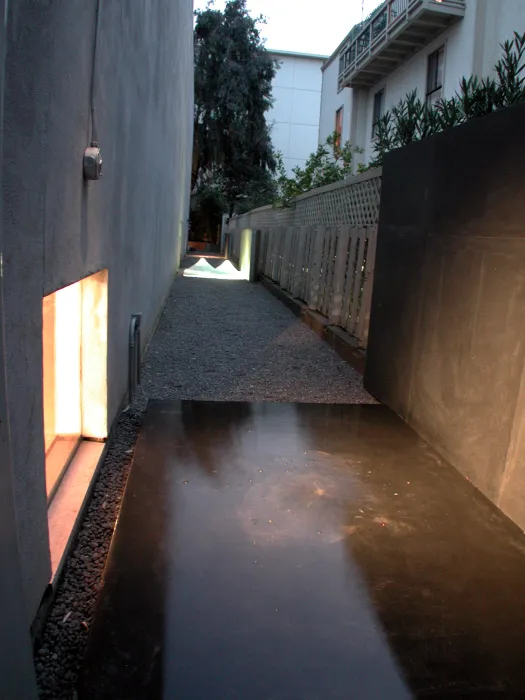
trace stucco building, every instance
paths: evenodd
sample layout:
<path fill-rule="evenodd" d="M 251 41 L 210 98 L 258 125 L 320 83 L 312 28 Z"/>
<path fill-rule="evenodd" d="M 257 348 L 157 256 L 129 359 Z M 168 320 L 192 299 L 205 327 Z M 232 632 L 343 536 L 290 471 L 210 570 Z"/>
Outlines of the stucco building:
<path fill-rule="evenodd" d="M 322 77 L 321 68 L 327 57 L 317 55 L 268 50 L 279 65 L 272 87 L 274 103 L 266 118 L 271 128 L 271 136 L 275 150 L 281 152 L 286 169 L 289 175 L 295 166 L 303 167 L 310 154 L 316 150 L 319 128 Z"/>
<path fill-rule="evenodd" d="M 3 207 L 1 257 L 4 348 L 0 348 L 1 374 L 7 381 L 1 397 L 1 462 L 0 478 L 2 543 L 0 553 L 4 604 L 12 618 L 0 630 L 0 696 L 31 698 L 31 690 L 17 685 L 31 626 L 46 590 L 60 568 L 63 553 L 115 421 L 126 403 L 130 373 L 130 326 L 133 314 L 141 314 L 142 346 L 148 342 L 186 245 L 193 118 L 192 0 L 159 0 L 154 3 L 112 3 L 99 0 L 58 0 L 54 3 L 11 0 L 7 8 L 0 4 L 2 25 L 3 113 L 2 202 Z M 102 179 L 89 181 L 83 176 L 83 151 L 96 140 L 103 157 Z"/>
<path fill-rule="evenodd" d="M 458 89 L 461 78 L 475 74 L 481 78 L 493 74 L 493 68 L 501 54 L 500 44 L 507 39 L 512 39 L 514 31 L 523 32 L 525 28 L 525 4 L 518 0 L 396 0 L 388 0 L 377 8 L 370 19 L 352 29 L 349 34 L 323 66 L 323 75 L 319 137 L 320 143 L 335 129 L 336 121 L 340 120 L 343 139 L 365 150 L 358 160 L 368 162 L 373 155 L 374 131 L 378 118 L 416 88 L 421 99 L 433 102 L 442 97 L 451 98 Z"/>

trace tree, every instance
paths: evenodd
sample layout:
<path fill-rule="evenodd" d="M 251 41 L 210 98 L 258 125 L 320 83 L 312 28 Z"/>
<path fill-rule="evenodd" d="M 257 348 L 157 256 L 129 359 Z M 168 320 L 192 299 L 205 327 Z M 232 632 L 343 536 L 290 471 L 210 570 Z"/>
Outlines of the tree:
<path fill-rule="evenodd" d="M 276 71 L 276 64 L 266 51 L 258 27 L 264 18 L 251 18 L 246 7 L 246 0 L 229 0 L 222 12 L 214 9 L 210 4 L 205 11 L 197 11 L 194 35 L 195 71 L 194 151 L 192 177 L 192 191 L 198 194 L 200 183 L 213 179 L 221 189 L 231 215 L 239 205 L 249 197 L 253 182 L 266 182 L 276 165 L 265 114 L 272 104 L 271 93 L 272 81 Z"/>
<path fill-rule="evenodd" d="M 310 155 L 305 164 L 304 168 L 297 166 L 292 170 L 293 178 L 288 177 L 286 172 L 281 154 L 277 155 L 277 168 L 278 176 L 276 180 L 276 186 L 277 192 L 276 203 L 281 206 L 288 206 L 295 197 L 314 189 L 337 182 L 344 179 L 352 174 L 354 153 L 363 153 L 362 149 L 352 147 L 349 141 L 341 145 L 339 133 L 335 132 L 326 139 L 325 144 L 320 144 L 315 152 Z"/>

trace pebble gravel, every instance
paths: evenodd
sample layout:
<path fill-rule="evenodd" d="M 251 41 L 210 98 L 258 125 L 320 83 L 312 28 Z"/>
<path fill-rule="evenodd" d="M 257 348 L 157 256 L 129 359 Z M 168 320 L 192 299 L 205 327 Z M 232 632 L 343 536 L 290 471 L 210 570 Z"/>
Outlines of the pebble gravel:
<path fill-rule="evenodd" d="M 75 544 L 68 560 L 36 654 L 36 669 L 41 700 L 74 700 L 78 673 L 86 647 L 88 634 L 97 596 L 102 584 L 104 567 L 124 488 L 131 464 L 134 446 L 148 398 L 160 398 L 229 401 L 276 401 L 334 403 L 374 403 L 374 399 L 363 389 L 361 376 L 287 309 L 261 286 L 240 282 L 179 278 L 175 280 L 145 358 L 141 386 L 133 406 L 121 416 L 96 484 Z"/>

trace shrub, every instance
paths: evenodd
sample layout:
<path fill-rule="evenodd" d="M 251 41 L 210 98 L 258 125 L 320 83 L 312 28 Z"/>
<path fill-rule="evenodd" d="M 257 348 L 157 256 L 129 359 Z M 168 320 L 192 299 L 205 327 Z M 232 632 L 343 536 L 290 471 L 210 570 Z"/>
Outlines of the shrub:
<path fill-rule="evenodd" d="M 469 120 L 521 102 L 525 100 L 525 34 L 514 33 L 514 38 L 501 45 L 503 51 L 502 56 L 495 66 L 496 78 L 486 78 L 480 81 L 476 76 L 462 79 L 455 96 L 449 99 L 441 99 L 430 107 L 423 103 L 415 90 L 411 92 L 379 120 L 374 145 L 374 156 L 368 168 L 382 165 L 384 157 L 389 151 L 427 137 L 433 134 L 456 126 Z M 361 167 L 361 171 L 368 169 Z"/>

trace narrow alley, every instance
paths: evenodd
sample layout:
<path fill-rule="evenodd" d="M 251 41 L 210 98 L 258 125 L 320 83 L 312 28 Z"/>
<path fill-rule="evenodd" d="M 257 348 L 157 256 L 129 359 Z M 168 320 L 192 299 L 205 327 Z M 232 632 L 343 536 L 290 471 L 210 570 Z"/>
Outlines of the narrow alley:
<path fill-rule="evenodd" d="M 145 359 L 141 395 L 121 421 L 48 622 L 38 666 L 41 698 L 66 699 L 76 687 L 79 700 L 142 700 L 152 698 L 255 700 L 338 700 L 352 691 L 354 698 L 401 700 L 412 698 L 522 697 L 525 607 L 521 593 L 525 570 L 524 544 L 519 530 L 388 408 L 378 404 L 362 389 L 360 377 L 259 284 L 178 278 L 174 284 Z"/>
<path fill-rule="evenodd" d="M 525 167 L 525 0 L 329 0 L 325 3 L 257 0 L 162 0 L 120 3 L 103 0 L 0 0 L 0 601 L 0 700 L 525 700 Z"/>
<path fill-rule="evenodd" d="M 227 401 L 279 401 L 335 403 L 373 403 L 372 397 L 363 389 L 361 376 L 346 363 L 286 308 L 261 286 L 239 282 L 178 278 L 174 284 L 145 360 L 141 397 Z"/>
<path fill-rule="evenodd" d="M 219 401 L 266 401 L 340 403 L 374 403 L 373 398 L 363 389 L 361 376 L 345 362 L 285 307 L 261 286 L 244 282 L 190 279 L 179 276 L 174 282 L 144 360 L 141 385 L 132 408 L 121 416 L 118 428 L 100 472 L 75 549 L 70 557 L 46 626 L 36 665 L 41 697 L 55 700 L 70 699 L 85 648 L 110 542 L 131 463 L 134 445 L 148 399 Z"/>

